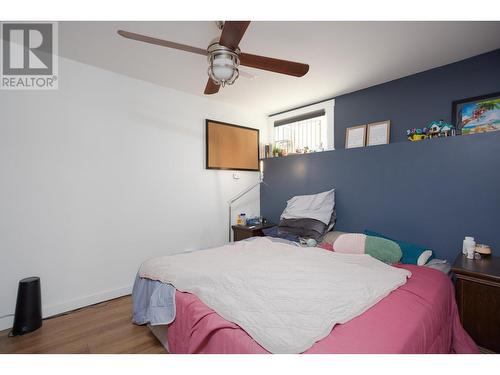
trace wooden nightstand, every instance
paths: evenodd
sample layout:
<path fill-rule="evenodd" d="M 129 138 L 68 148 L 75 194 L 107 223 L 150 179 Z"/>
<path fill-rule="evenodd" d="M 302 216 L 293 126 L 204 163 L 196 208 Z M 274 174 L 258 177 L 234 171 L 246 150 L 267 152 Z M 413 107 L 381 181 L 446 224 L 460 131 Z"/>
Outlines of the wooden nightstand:
<path fill-rule="evenodd" d="M 452 271 L 456 274 L 456 294 L 459 313 L 462 324 L 466 330 L 478 345 L 493 352 L 500 353 L 500 257 L 489 256 L 479 260 L 468 260 L 465 255 L 460 254 L 455 261 L 452 267 Z"/>
<path fill-rule="evenodd" d="M 234 241 L 239 241 L 248 238 L 258 236 L 264 236 L 262 229 L 263 229 L 275 226 L 277 224 L 263 224 L 259 225 L 249 226 L 232 225 Z"/>

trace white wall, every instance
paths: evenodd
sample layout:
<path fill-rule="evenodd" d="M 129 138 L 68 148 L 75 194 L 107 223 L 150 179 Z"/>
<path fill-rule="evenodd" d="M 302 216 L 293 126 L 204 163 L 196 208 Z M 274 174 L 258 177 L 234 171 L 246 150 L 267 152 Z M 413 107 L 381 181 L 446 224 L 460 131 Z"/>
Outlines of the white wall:
<path fill-rule="evenodd" d="M 222 244 L 227 241 L 227 200 L 244 188 L 258 180 L 257 172 L 240 172 L 241 180 L 233 180 L 231 171 L 205 170 L 205 118 L 265 129 L 266 116 L 244 109 L 219 103 L 214 100 L 190 95 L 61 58 L 59 69 L 59 91 L 0 91 L 0 316 L 14 312 L 18 281 L 22 278 L 36 275 L 41 277 L 43 311 L 46 316 L 129 293 L 137 270 L 141 262 L 151 257 Z M 259 214 L 259 191 L 256 189 L 235 208 L 235 213 Z M 12 316 L 0 320 L 0 329 L 12 326 Z"/>

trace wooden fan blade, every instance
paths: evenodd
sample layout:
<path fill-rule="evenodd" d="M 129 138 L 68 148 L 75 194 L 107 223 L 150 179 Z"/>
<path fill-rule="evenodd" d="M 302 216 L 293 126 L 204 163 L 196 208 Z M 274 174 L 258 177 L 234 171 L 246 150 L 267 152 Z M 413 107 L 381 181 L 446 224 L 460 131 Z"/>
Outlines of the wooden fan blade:
<path fill-rule="evenodd" d="M 228 48 L 234 51 L 238 46 L 246 30 L 250 23 L 250 21 L 226 21 L 223 27 L 221 36 L 219 40 L 219 44 Z"/>
<path fill-rule="evenodd" d="M 117 33 L 122 36 L 126 38 L 134 40 L 148 43 L 170 48 L 181 50 L 188 52 L 196 53 L 205 56 L 209 53 L 204 49 L 178 43 L 156 38 L 144 35 L 134 33 L 122 30 L 118 30 Z"/>
<path fill-rule="evenodd" d="M 215 84 L 211 78 L 209 78 L 205 89 L 204 94 L 208 95 L 217 93 L 219 91 L 220 87 L 220 85 Z"/>
<path fill-rule="evenodd" d="M 250 54 L 245 53 L 241 53 L 239 57 L 240 61 L 240 65 L 246 66 L 250 67 L 274 72 L 284 74 L 300 77 L 304 76 L 309 70 L 309 65 L 295 62 L 291 61 L 283 60 Z"/>

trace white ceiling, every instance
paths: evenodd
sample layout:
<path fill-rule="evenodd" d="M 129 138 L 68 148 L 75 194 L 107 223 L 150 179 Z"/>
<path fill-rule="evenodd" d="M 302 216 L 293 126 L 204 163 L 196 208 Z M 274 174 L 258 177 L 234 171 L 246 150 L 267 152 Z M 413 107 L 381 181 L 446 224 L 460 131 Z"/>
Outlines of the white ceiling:
<path fill-rule="evenodd" d="M 247 72 L 258 76 L 254 79 L 240 77 L 233 85 L 222 89 L 210 98 L 238 105 L 248 106 L 267 114 L 361 89 L 483 53 L 500 47 L 500 22 L 272 22 L 256 21 L 251 23 L 239 47 L 244 52 L 307 63 L 311 66 L 305 77 L 298 78 L 242 67 Z M 59 22 L 59 51 L 62 56 L 129 76 L 193 94 L 202 96 L 207 79 L 207 61 L 203 56 L 125 39 L 116 34 L 116 30 L 121 29 L 204 48 L 220 33 L 213 21 L 168 22 Z"/>

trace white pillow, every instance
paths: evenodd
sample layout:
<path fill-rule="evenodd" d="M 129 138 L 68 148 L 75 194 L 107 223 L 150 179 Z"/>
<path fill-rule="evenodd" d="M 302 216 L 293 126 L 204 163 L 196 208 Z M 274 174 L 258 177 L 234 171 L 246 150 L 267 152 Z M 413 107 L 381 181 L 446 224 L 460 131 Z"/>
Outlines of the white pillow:
<path fill-rule="evenodd" d="M 329 224 L 335 203 L 334 196 L 334 189 L 328 191 L 316 194 L 310 195 L 295 196 L 287 201 L 287 205 L 281 216 L 281 219 L 289 219 L 310 218 L 318 220 L 327 225 Z"/>
<path fill-rule="evenodd" d="M 323 238 L 323 242 L 326 243 L 328 243 L 332 245 L 339 236 L 348 232 L 334 231 L 328 231 Z"/>

